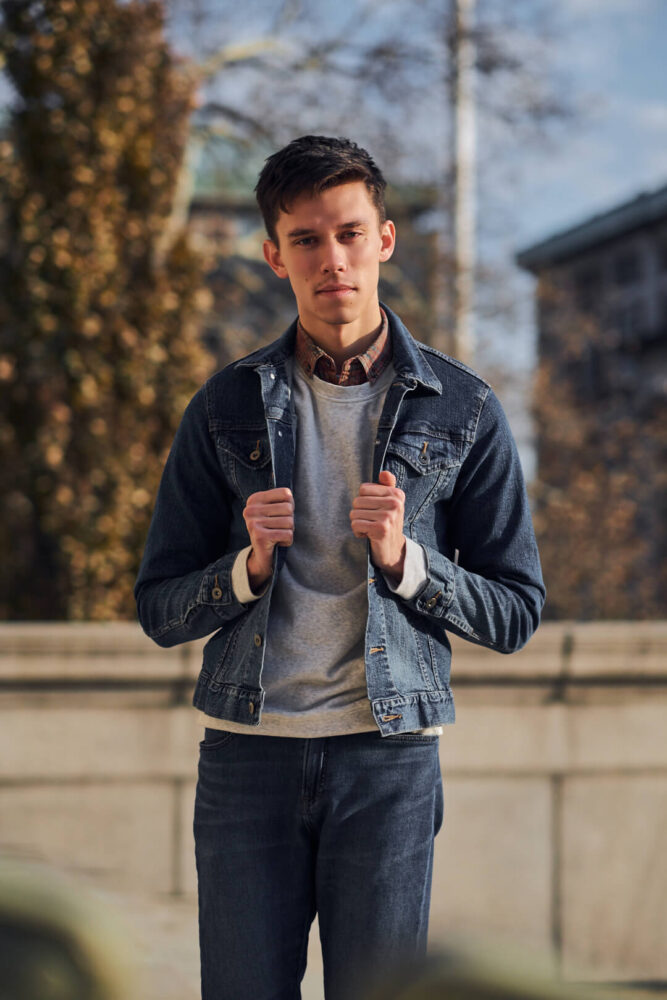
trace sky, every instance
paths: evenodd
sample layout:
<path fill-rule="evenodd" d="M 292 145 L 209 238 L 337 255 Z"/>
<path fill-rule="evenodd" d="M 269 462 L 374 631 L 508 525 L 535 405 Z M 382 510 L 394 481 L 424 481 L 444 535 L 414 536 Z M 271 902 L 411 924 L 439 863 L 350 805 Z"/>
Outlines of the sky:
<path fill-rule="evenodd" d="M 571 80 L 581 116 L 555 149 L 529 151 L 521 167 L 521 195 L 517 208 L 517 244 L 526 245 L 637 195 L 667 183 L 667 0 L 560 0 L 569 29 L 567 43 L 559 47 L 554 61 Z"/>

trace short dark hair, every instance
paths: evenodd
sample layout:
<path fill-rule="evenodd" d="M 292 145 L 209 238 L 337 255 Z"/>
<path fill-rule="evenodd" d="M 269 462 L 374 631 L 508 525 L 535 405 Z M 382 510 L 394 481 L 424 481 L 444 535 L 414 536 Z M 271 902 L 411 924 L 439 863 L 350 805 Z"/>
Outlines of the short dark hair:
<path fill-rule="evenodd" d="M 380 224 L 386 220 L 384 197 L 386 182 L 381 172 L 368 152 L 349 139 L 307 135 L 295 139 L 267 159 L 259 177 L 255 192 L 269 237 L 277 243 L 276 224 L 281 211 L 287 212 L 295 200 L 302 195 L 314 196 L 334 186 L 357 180 L 363 181 L 378 212 Z"/>

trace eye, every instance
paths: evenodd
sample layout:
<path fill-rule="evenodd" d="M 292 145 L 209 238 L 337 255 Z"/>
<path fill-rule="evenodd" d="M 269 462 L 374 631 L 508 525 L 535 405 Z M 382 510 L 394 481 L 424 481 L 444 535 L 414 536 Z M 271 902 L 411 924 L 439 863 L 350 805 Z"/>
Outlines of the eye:
<path fill-rule="evenodd" d="M 343 238 L 348 239 L 353 239 L 362 235 L 362 233 L 358 231 L 351 230 L 343 233 Z"/>
<path fill-rule="evenodd" d="M 302 246 L 307 247 L 313 245 L 315 241 L 315 237 L 309 236 L 307 237 L 303 237 L 295 241 L 294 246 Z"/>

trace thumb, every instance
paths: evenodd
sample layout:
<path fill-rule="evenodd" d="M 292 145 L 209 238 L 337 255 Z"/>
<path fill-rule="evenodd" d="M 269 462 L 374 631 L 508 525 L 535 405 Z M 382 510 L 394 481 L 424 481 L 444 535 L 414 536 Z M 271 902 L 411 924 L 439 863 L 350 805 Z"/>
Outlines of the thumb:
<path fill-rule="evenodd" d="M 379 484 L 389 487 L 395 487 L 396 483 L 396 478 L 394 474 L 387 470 L 382 470 L 379 474 L 378 480 Z"/>

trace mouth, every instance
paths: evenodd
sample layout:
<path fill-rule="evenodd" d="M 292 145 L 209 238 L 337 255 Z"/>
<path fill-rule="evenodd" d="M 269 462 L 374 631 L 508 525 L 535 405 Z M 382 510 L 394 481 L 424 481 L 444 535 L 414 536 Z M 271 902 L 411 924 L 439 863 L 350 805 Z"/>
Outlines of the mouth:
<path fill-rule="evenodd" d="M 328 284 L 318 289 L 316 293 L 319 296 L 334 298 L 344 297 L 354 292 L 356 287 L 342 284 Z"/>

